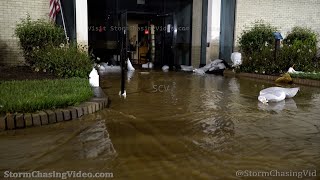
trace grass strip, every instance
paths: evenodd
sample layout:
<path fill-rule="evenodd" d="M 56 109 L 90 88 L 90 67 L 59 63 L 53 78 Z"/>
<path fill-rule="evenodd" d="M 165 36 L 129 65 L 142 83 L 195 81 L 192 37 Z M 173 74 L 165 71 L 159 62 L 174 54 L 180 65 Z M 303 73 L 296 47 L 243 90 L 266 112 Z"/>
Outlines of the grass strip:
<path fill-rule="evenodd" d="M 308 79 L 316 80 L 320 80 L 320 73 L 290 73 L 291 77 L 295 78 Z"/>
<path fill-rule="evenodd" d="M 27 113 L 34 112 L 40 110 L 63 108 L 69 106 L 73 106 L 90 99 L 93 95 L 88 79 L 74 78 L 68 79 L 44 80 L 7 81 L 0 81 L 0 113 L 13 113 L 17 112 L 22 113 Z"/>

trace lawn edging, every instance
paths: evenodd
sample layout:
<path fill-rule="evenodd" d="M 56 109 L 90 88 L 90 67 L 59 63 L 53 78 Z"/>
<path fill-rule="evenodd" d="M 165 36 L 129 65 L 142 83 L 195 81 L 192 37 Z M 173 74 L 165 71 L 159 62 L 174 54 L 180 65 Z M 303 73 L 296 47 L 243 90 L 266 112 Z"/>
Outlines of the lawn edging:
<path fill-rule="evenodd" d="M 24 113 L 26 114 L 20 113 L 0 115 L 0 131 L 18 129 L 51 124 L 77 119 L 85 115 L 94 113 L 108 107 L 109 105 L 109 100 L 100 87 L 95 87 L 91 89 L 93 89 L 94 95 L 91 99 L 78 105 L 79 106 L 73 106 L 61 109 L 50 110 L 38 111 L 34 113 Z"/>
<path fill-rule="evenodd" d="M 239 72 L 241 73 L 236 73 L 230 70 L 225 70 L 224 73 L 224 75 L 229 76 L 244 77 L 258 79 L 273 81 L 274 81 L 279 78 L 279 76 L 265 75 L 261 74 L 247 73 Z M 306 79 L 296 78 L 292 78 L 294 84 L 306 85 L 309 86 L 320 87 L 320 81 L 318 80 Z"/>

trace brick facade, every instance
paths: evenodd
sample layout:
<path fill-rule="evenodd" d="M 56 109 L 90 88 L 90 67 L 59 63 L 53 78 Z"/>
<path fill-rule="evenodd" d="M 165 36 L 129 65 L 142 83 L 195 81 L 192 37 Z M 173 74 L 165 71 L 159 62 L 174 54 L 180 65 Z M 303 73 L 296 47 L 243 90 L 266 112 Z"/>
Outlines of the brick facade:
<path fill-rule="evenodd" d="M 24 63 L 23 55 L 19 45 L 18 39 L 14 36 L 14 32 L 17 22 L 19 22 L 21 18 L 26 18 L 27 12 L 31 17 L 33 19 L 38 19 L 43 18 L 48 19 L 49 4 L 49 0 L 1 0 L 0 3 L 0 65 L 19 65 Z"/>
<path fill-rule="evenodd" d="M 261 19 L 277 27 L 281 32 L 285 36 L 290 29 L 295 26 L 300 26 L 309 27 L 316 31 L 320 34 L 320 1 L 318 0 L 259 0 L 237 0 L 236 16 L 235 39 L 235 46 L 237 46 L 237 42 L 239 37 L 245 26 L 249 26 L 251 23 Z"/>
<path fill-rule="evenodd" d="M 191 64 L 192 66 L 197 68 L 200 64 L 201 50 L 201 37 L 202 19 L 202 0 L 193 0 L 193 7 L 192 26 L 192 39 L 191 58 Z"/>
<path fill-rule="evenodd" d="M 281 1 L 275 0 L 237 0 L 235 34 L 235 50 L 237 50 L 237 41 L 242 31 L 253 22 L 261 19 L 266 21 L 279 28 L 284 37 L 290 29 L 295 26 L 304 26 L 309 27 L 316 31 L 320 34 L 320 17 L 320 10 L 320 1 L 316 0 L 285 0 Z M 29 13 L 32 19 L 48 18 L 49 4 L 49 0 L 0 0 L 0 65 L 16 65 L 23 64 L 24 60 L 17 38 L 13 36 L 15 27 L 21 18 L 25 18 L 27 13 Z M 202 0 L 194 0 L 193 5 L 193 10 L 192 43 L 192 65 L 198 66 L 200 62 L 201 38 L 201 34 Z"/>

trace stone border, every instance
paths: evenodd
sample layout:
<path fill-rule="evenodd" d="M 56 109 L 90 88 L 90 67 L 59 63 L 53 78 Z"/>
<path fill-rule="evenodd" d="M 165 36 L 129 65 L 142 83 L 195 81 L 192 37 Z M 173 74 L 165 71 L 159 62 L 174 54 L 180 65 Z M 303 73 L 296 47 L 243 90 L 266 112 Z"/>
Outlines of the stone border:
<path fill-rule="evenodd" d="M 87 101 L 82 103 L 77 106 L 69 107 L 62 109 L 48 110 L 40 111 L 33 113 L 27 113 L 23 114 L 19 113 L 15 114 L 0 115 L 0 131 L 18 129 L 32 127 L 36 126 L 40 126 L 57 123 L 76 119 L 88 114 L 91 114 L 103 109 L 109 107 L 109 100 L 100 87 L 92 88 L 94 93 L 94 97 Z"/>
<path fill-rule="evenodd" d="M 271 81 L 275 81 L 280 76 L 264 75 L 260 74 L 246 73 L 236 73 L 232 71 L 228 70 L 225 70 L 224 73 L 224 75 L 228 76 L 245 77 L 250 78 L 261 79 Z M 320 87 L 320 81 L 316 80 L 307 79 L 295 78 L 291 78 L 293 79 L 293 83 L 296 84 L 305 85 L 309 86 Z"/>

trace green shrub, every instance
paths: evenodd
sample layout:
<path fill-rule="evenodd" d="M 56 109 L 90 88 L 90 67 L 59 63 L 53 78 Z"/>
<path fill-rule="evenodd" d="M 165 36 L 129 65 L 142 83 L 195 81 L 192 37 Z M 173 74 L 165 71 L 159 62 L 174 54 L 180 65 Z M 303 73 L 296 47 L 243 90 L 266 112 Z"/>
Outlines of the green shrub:
<path fill-rule="evenodd" d="M 87 53 L 81 51 L 77 49 L 76 45 L 65 46 L 58 47 L 48 46 L 45 48 L 34 51 L 34 59 L 35 63 L 34 65 L 37 71 L 43 71 L 50 72 L 59 77 L 81 77 L 86 78 L 89 74 L 92 69 L 92 63 Z"/>
<path fill-rule="evenodd" d="M 242 53 L 246 54 L 250 54 L 257 51 L 265 46 L 265 44 L 270 44 L 274 45 L 275 41 L 274 39 L 273 32 L 277 31 L 277 28 L 274 27 L 269 24 L 265 23 L 264 21 L 260 20 L 261 21 L 257 21 L 254 23 L 252 28 L 248 28 L 248 27 L 241 33 L 241 37 L 239 39 L 239 46 L 241 50 Z"/>
<path fill-rule="evenodd" d="M 294 65 L 296 70 L 308 72 L 319 70 L 319 59 L 316 58 L 317 50 L 317 34 L 310 29 L 301 27 L 295 27 L 283 41 L 283 46 L 278 51 L 276 60 L 274 59 L 275 47 L 275 42 L 273 32 L 277 32 L 277 29 L 269 24 L 267 24 L 262 21 L 256 21 L 251 29 L 246 29 L 241 35 L 239 39 L 239 46 L 242 53 L 242 58 L 243 62 L 240 70 L 245 72 L 267 74 L 278 74 L 288 70 L 288 68 Z"/>
<path fill-rule="evenodd" d="M 292 45 L 293 42 L 298 41 L 304 41 L 302 42 L 308 41 L 310 44 L 311 45 L 316 47 L 317 45 L 317 34 L 315 32 L 308 28 L 300 27 L 297 26 L 292 29 L 292 30 L 287 36 L 284 40 L 284 43 L 289 45 L 290 44 Z"/>
<path fill-rule="evenodd" d="M 287 68 L 293 65 L 295 65 L 296 70 L 310 72 L 316 70 L 318 67 L 318 63 L 316 58 L 317 50 L 317 34 L 310 29 L 301 27 L 294 27 L 292 30 L 284 40 L 283 43 L 283 47 L 281 50 L 281 60 Z"/>
<path fill-rule="evenodd" d="M 263 74 L 274 74 L 280 71 L 280 69 L 276 62 L 274 60 L 274 48 L 271 44 L 261 48 L 255 52 L 253 52 L 250 54 L 243 57 L 243 62 L 240 68 L 241 70 L 242 71 L 247 72 L 251 72 Z"/>
<path fill-rule="evenodd" d="M 34 64 L 33 57 L 33 50 L 36 49 L 40 49 L 45 47 L 48 45 L 59 46 L 60 44 L 65 42 L 65 37 L 63 29 L 57 26 L 52 23 L 45 20 L 41 19 L 34 21 L 32 21 L 29 15 L 28 15 L 26 19 L 22 19 L 22 20 L 17 26 L 15 30 L 15 34 L 20 40 L 20 44 L 24 52 L 24 57 L 25 55 L 26 62 L 32 65 Z"/>
<path fill-rule="evenodd" d="M 241 67 L 241 71 L 271 74 L 279 70 L 279 68 L 274 60 L 274 46 L 275 42 L 273 32 L 277 31 L 277 28 L 270 25 L 262 21 L 256 21 L 253 25 L 251 29 L 247 29 L 243 31 L 239 40 L 239 45 L 242 55 L 243 63 Z"/>

